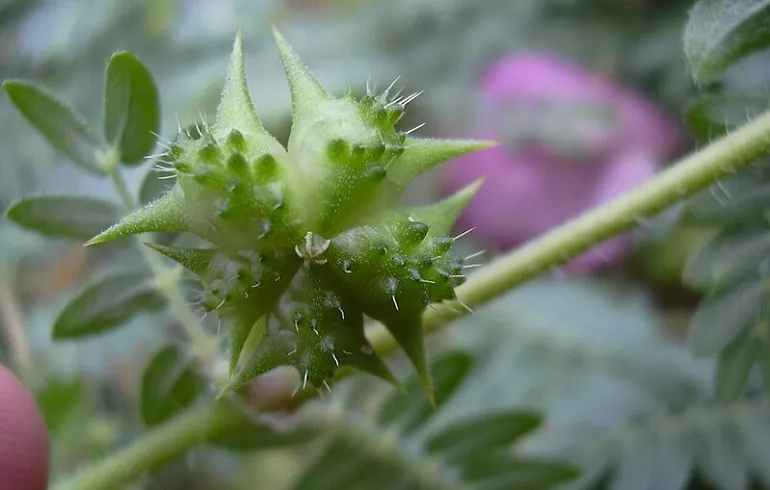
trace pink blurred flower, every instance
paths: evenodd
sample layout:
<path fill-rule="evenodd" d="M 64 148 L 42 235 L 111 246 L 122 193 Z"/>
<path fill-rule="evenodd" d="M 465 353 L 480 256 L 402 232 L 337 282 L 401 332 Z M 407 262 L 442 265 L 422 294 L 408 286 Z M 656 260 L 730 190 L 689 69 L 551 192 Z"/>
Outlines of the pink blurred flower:
<path fill-rule="evenodd" d="M 652 177 L 664 162 L 678 151 L 681 139 L 677 126 L 659 109 L 631 90 L 581 68 L 570 62 L 545 53 L 529 52 L 504 58 L 489 69 L 480 82 L 480 113 L 474 137 L 502 141 L 501 145 L 456 159 L 445 167 L 443 192 L 453 192 L 484 175 L 485 183 L 458 221 L 458 227 L 476 227 L 474 234 L 490 248 L 498 250 L 509 249 L 546 232 L 588 209 L 603 203 Z M 630 247 L 630 236 L 624 235 L 610 240 L 588 251 L 566 267 L 573 272 L 591 270 L 616 262 Z"/>

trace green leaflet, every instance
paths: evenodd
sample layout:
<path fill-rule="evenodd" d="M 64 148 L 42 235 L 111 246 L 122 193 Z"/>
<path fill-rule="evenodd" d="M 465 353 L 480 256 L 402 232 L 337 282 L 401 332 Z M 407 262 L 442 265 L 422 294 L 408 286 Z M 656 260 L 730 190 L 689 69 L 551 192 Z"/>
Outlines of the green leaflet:
<path fill-rule="evenodd" d="M 540 429 L 543 416 L 531 410 L 513 409 L 487 411 L 458 418 L 445 416 L 447 412 L 435 408 L 446 409 L 467 384 L 473 383 L 473 359 L 467 352 L 450 350 L 439 355 L 429 366 L 436 383 L 436 404 L 432 408 L 421 394 L 421 381 L 416 373 L 406 381 L 407 394 L 393 391 L 382 402 L 370 401 L 367 405 L 375 419 L 370 421 L 369 410 L 362 412 L 356 402 L 343 402 L 333 410 L 320 406 L 308 410 L 304 429 L 317 429 L 326 439 L 326 446 L 300 472 L 292 486 L 293 490 L 356 488 L 379 490 L 397 488 L 447 490 L 472 489 L 525 489 L 529 490 L 554 488 L 575 478 L 579 472 L 573 465 L 550 458 L 536 458 L 514 455 L 513 451 L 523 439 Z M 361 385 L 352 385 L 353 391 L 361 393 Z"/>
<path fill-rule="evenodd" d="M 157 350 L 145 367 L 142 375 L 141 388 L 140 411 L 144 423 L 149 427 L 159 425 L 190 406 L 203 392 L 205 388 L 205 380 L 196 370 L 191 358 L 184 353 L 180 347 L 173 345 L 166 345 Z"/>
<path fill-rule="evenodd" d="M 58 315 L 54 324 L 52 336 L 54 340 L 70 340 L 99 334 L 121 326 L 135 316 L 142 313 L 161 311 L 166 306 L 165 299 L 156 289 L 154 284 L 144 271 L 119 273 L 107 276 L 90 283 L 71 300 Z"/>
<path fill-rule="evenodd" d="M 64 155 L 86 172 L 97 175 L 104 175 L 104 170 L 101 165 L 101 155 L 105 150 L 105 143 L 87 127 L 82 117 L 75 110 L 46 89 L 28 81 L 16 80 L 9 80 L 2 83 L 9 99 L 28 121 L 47 141 L 53 148 Z"/>
<path fill-rule="evenodd" d="M 29 229 L 50 237 L 85 240 L 102 230 L 121 216 L 121 207 L 111 202 L 89 196 L 47 195 L 28 195 L 12 203 L 5 212 L 5 217 L 23 228 Z"/>
<path fill-rule="evenodd" d="M 766 26 L 770 15 L 770 0 L 700 0 L 691 8 L 683 37 L 684 49 L 691 72 L 696 82 L 700 84 L 708 84 L 718 78 L 730 65 L 754 52 L 767 46 L 770 40 Z"/>
<path fill-rule="evenodd" d="M 124 51 L 119 51 L 110 58 L 106 69 L 103 108 L 103 130 L 105 138 L 119 150 L 120 160 L 124 165 L 135 166 L 143 163 L 143 158 L 151 152 L 155 145 L 160 125 L 160 107 L 158 91 L 149 70 L 131 53 Z"/>

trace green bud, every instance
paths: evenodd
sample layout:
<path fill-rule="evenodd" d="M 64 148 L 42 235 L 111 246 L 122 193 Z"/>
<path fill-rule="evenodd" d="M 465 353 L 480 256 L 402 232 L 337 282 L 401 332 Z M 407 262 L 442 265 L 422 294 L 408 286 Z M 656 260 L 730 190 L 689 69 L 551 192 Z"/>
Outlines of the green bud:
<path fill-rule="evenodd" d="M 227 145 L 229 150 L 235 153 L 247 153 L 247 143 L 242 133 L 236 129 L 232 129 L 227 138 Z"/>
<path fill-rule="evenodd" d="M 395 127 L 413 96 L 393 98 L 388 91 L 355 99 L 350 94 L 337 98 L 327 93 L 277 31 L 275 37 L 291 91 L 293 124 L 286 149 L 266 131 L 256 113 L 247 88 L 240 33 L 236 37 L 227 78 L 213 125 L 197 124 L 181 132 L 162 160 L 177 172 L 174 187 L 164 196 L 129 216 L 90 241 L 89 245 L 144 232 L 169 231 L 191 233 L 210 243 L 207 248 L 187 249 L 150 245 L 157 252 L 192 271 L 203 287 L 201 306 L 221 319 L 222 331 L 229 341 L 230 381 L 224 392 L 240 388 L 257 376 L 283 364 L 296 367 L 304 384 L 320 387 L 341 367 L 350 366 L 394 383 L 398 383 L 364 336 L 364 316 L 381 320 L 407 354 L 429 393 L 433 387 L 427 369 L 421 318 L 428 304 L 456 298 L 454 289 L 464 281 L 463 262 L 449 253 L 455 239 L 447 235 L 454 220 L 478 188 L 479 182 L 438 203 L 408 210 L 395 204 L 406 185 L 422 173 L 458 155 L 486 147 L 489 143 L 411 138 Z"/>

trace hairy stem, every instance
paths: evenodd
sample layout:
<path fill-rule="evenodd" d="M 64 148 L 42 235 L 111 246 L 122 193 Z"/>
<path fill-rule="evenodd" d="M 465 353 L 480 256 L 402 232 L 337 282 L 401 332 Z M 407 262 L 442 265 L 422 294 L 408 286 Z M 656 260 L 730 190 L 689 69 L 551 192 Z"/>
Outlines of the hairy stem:
<path fill-rule="evenodd" d="M 1 282 L 0 287 L 0 322 L 5 328 L 5 332 L 6 340 L 9 346 L 11 358 L 16 369 L 18 377 L 23 381 L 28 381 L 31 365 L 31 352 L 27 337 L 24 328 L 22 316 L 19 306 L 8 284 Z"/>
<path fill-rule="evenodd" d="M 224 435 L 237 430 L 249 422 L 224 401 L 213 404 L 188 411 L 156 429 L 134 443 L 116 456 L 105 460 L 99 464 L 67 480 L 63 480 L 52 487 L 52 490 L 95 490 L 119 488 L 147 473 L 182 456 L 193 447 L 203 444 L 212 437 Z"/>
<path fill-rule="evenodd" d="M 142 243 L 141 236 L 136 236 L 135 239 L 142 254 L 156 279 L 159 290 L 165 295 L 172 311 L 185 330 L 191 341 L 196 354 L 206 368 L 212 370 L 214 364 L 217 344 L 216 340 L 206 333 L 202 327 L 200 322 L 189 308 L 185 299 L 180 290 L 178 280 L 178 269 L 167 267 L 159 256 L 155 255 L 149 248 Z M 118 167 L 113 167 L 109 175 L 123 205 L 127 212 L 134 212 L 138 207 L 138 202 L 129 191 L 126 183 Z"/>
<path fill-rule="evenodd" d="M 588 211 L 554 230 L 487 264 L 457 289 L 457 297 L 471 307 L 481 306 L 522 283 L 567 262 L 601 242 L 635 228 L 642 221 L 691 196 L 728 175 L 745 168 L 770 152 L 770 111 L 746 124 L 738 130 L 685 157 L 650 180 L 603 205 Z M 436 309 L 427 309 L 423 318 L 425 331 L 429 333 L 442 327 L 452 320 L 465 315 L 469 311 L 456 305 L 437 305 Z"/>
<path fill-rule="evenodd" d="M 602 206 L 588 212 L 551 232 L 497 259 L 472 276 L 458 291 L 458 297 L 469 306 L 482 305 L 540 273 L 566 262 L 593 246 L 613 236 L 633 228 L 640 220 L 654 215 L 669 206 L 703 189 L 724 176 L 747 166 L 770 151 L 770 112 L 697 152 L 688 156 L 650 181 Z M 149 434 L 114 456 L 96 465 L 69 486 L 56 487 L 56 490 L 87 490 L 99 488 L 112 488 L 121 483 L 182 453 L 201 440 L 201 434 L 217 434 L 233 428 L 203 409 L 182 415 L 157 431 Z M 464 314 L 464 310 L 455 305 L 442 304 L 426 311 L 424 318 L 426 331 L 433 332 Z M 379 354 L 386 354 L 398 346 L 382 328 L 372 333 L 371 341 Z M 292 407 L 315 395 L 312 390 L 305 390 L 286 400 L 286 407 Z M 245 425 L 255 423 L 249 418 L 244 417 L 231 423 Z M 348 374 L 350 370 L 339 370 L 338 379 Z M 140 455 L 143 465 L 135 464 Z M 195 427 L 197 423 L 206 427 Z"/>

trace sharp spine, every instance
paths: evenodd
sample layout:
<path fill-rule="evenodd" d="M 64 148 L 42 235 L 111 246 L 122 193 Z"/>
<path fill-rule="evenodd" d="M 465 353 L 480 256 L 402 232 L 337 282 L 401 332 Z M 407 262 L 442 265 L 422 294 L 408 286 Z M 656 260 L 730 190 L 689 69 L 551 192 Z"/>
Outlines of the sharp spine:
<path fill-rule="evenodd" d="M 480 256 L 484 254 L 486 250 L 482 250 L 467 256 L 463 259 L 466 261 L 471 260 Z"/>
<path fill-rule="evenodd" d="M 469 229 L 454 237 L 454 240 L 457 240 L 465 236 L 474 231 L 476 227 L 473 227 Z"/>
<path fill-rule="evenodd" d="M 405 134 L 409 135 L 410 134 L 424 127 L 426 124 L 424 121 L 423 123 L 405 132 Z"/>

